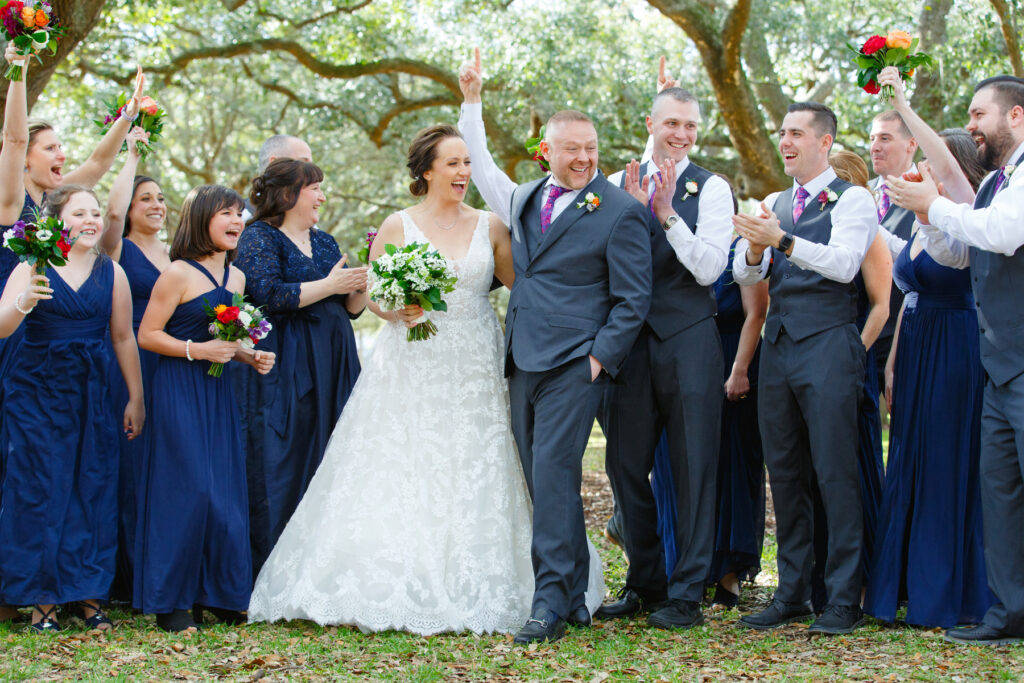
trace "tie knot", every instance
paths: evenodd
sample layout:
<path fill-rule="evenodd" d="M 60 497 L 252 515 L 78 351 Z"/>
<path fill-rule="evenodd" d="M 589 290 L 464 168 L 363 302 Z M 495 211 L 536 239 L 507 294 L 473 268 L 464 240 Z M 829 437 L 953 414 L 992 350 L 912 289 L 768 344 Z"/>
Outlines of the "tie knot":
<path fill-rule="evenodd" d="M 555 200 L 565 193 L 570 191 L 566 188 L 562 187 L 555 184 L 551 184 L 549 188 L 549 201 L 553 201 Z"/>
<path fill-rule="evenodd" d="M 804 201 L 809 197 L 809 192 L 805 188 L 801 186 L 802 187 L 798 187 L 797 194 L 797 200 L 802 203 Z"/>

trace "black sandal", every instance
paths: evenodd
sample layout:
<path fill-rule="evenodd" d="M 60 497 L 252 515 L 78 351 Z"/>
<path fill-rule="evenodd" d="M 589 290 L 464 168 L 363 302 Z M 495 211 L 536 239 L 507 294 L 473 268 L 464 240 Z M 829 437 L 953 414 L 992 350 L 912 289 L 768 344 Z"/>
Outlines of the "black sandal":
<path fill-rule="evenodd" d="M 169 632 L 181 632 L 191 629 L 198 630 L 198 626 L 189 611 L 184 609 L 178 609 L 171 612 L 156 615 L 156 623 L 162 629 Z"/>
<path fill-rule="evenodd" d="M 75 605 L 88 630 L 99 630 L 104 631 L 113 629 L 113 623 L 110 618 L 106 615 L 98 605 L 98 601 L 95 606 L 86 601 L 78 601 Z M 86 610 L 93 610 L 92 616 L 86 617 Z M 107 628 L 100 628 L 105 624 Z"/>
<path fill-rule="evenodd" d="M 247 623 L 247 615 L 243 612 L 214 607 L 205 606 L 197 604 L 193 606 L 193 614 L 194 618 L 197 623 L 202 623 L 205 610 L 208 610 L 216 619 L 220 623 L 233 626 L 242 625 Z"/>
<path fill-rule="evenodd" d="M 714 595 L 712 601 L 712 605 L 721 605 L 728 609 L 734 608 L 738 605 L 739 595 L 732 592 L 727 589 L 720 583 L 717 583 Z"/>
<path fill-rule="evenodd" d="M 57 605 L 51 605 L 48 610 L 43 610 L 41 605 L 34 605 L 34 610 L 39 612 L 43 617 L 37 622 L 30 624 L 30 628 L 40 632 L 59 632 L 62 630 L 60 625 L 56 618 Z"/>

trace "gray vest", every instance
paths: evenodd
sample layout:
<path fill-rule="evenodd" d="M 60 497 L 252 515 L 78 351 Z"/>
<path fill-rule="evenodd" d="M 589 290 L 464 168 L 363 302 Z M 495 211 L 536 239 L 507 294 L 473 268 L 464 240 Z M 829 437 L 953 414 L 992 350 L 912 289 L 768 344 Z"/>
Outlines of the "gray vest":
<path fill-rule="evenodd" d="M 853 282 L 843 283 L 829 279 L 812 270 L 802 268 L 790 262 L 784 252 L 773 248 L 769 290 L 770 304 L 765 327 L 765 338 L 774 344 L 782 330 L 798 341 L 833 327 L 855 323 L 857 308 L 857 288 Z M 838 202 L 821 204 L 815 195 L 808 198 L 803 212 L 795 225 L 792 219 L 793 197 L 792 189 L 779 193 L 773 208 L 783 230 L 803 239 L 822 244 L 829 243 L 832 228 L 831 211 Z M 828 187 L 838 194 L 850 188 L 851 184 L 837 178 Z"/>
<path fill-rule="evenodd" d="M 1024 296 L 1024 249 L 1019 249 L 1010 256 L 971 247 L 970 252 L 972 286 L 978 312 L 982 365 L 995 385 L 1002 385 L 1024 372 Z M 993 174 L 981 185 L 974 204 L 975 209 L 987 208 L 994 198 L 995 180 L 998 174 Z M 1014 162 L 1019 166 L 1024 162 L 1023 155 Z"/>
<path fill-rule="evenodd" d="M 889 209 L 880 224 L 882 228 L 906 241 L 910 241 L 915 218 L 914 213 L 895 204 L 891 204 Z M 879 335 L 879 339 L 883 340 L 893 337 L 900 310 L 902 307 L 904 296 L 901 290 L 894 283 L 891 287 L 889 317 Z"/>
<path fill-rule="evenodd" d="M 646 323 L 659 339 L 664 340 L 701 321 L 714 316 L 717 310 L 713 287 L 700 285 L 686 267 L 681 264 L 666 236 L 664 228 L 648 209 L 646 213 L 651 240 L 652 258 L 652 296 Z M 696 232 L 699 209 L 699 195 L 705 183 L 713 174 L 691 162 L 678 180 L 672 202 L 673 208 L 692 233 Z M 686 194 L 685 183 L 692 180 L 698 183 L 698 193 L 683 199 Z M 640 169 L 641 178 L 647 171 L 649 162 L 645 162 Z M 620 187 L 624 187 L 625 177 L 625 173 L 620 180 Z"/>

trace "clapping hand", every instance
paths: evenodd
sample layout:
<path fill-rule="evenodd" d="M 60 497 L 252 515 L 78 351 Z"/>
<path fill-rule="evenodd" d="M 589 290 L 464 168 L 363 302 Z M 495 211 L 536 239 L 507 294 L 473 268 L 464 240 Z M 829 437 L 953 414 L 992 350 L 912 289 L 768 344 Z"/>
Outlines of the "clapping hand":
<path fill-rule="evenodd" d="M 349 294 L 355 292 L 364 292 L 368 286 L 368 266 L 363 266 L 352 268 L 346 268 L 347 254 L 343 254 L 341 258 L 335 265 L 325 279 L 329 282 L 333 291 L 337 294 Z"/>
<path fill-rule="evenodd" d="M 887 176 L 885 180 L 886 186 L 885 191 L 889 196 L 892 202 L 917 214 L 925 219 L 922 223 L 927 224 L 927 217 L 928 211 L 933 202 L 940 196 L 940 191 L 927 163 L 923 162 L 917 166 L 921 176 L 920 182 L 911 181 L 901 177 Z"/>
<path fill-rule="evenodd" d="M 760 214 L 756 216 L 744 214 L 733 215 L 733 223 L 737 233 L 748 241 L 750 245 L 750 253 L 756 258 L 760 258 L 766 248 L 770 246 L 776 246 L 785 233 L 780 227 L 778 217 L 763 201 L 760 206 Z"/>
<path fill-rule="evenodd" d="M 653 178 L 655 185 L 655 190 L 652 200 L 651 207 L 660 222 L 664 223 L 667 218 L 675 212 L 672 206 L 672 196 L 676 189 L 676 163 L 671 159 L 665 159 L 658 165 L 659 171 Z"/>
<path fill-rule="evenodd" d="M 629 194 L 642 203 L 647 204 L 649 197 L 649 178 L 646 174 L 641 180 L 639 170 L 641 164 L 634 159 L 630 161 L 625 170 L 624 174 L 624 188 Z"/>
<path fill-rule="evenodd" d="M 481 93 L 483 80 L 479 48 L 474 48 L 474 59 L 463 64 L 459 72 L 459 85 L 464 97 L 464 101 L 468 103 L 476 103 L 481 102 Z"/>
<path fill-rule="evenodd" d="M 659 59 L 659 70 L 657 82 L 657 92 L 659 93 L 668 88 L 676 87 L 678 82 L 667 75 L 665 67 L 666 61 L 665 57 L 661 56 Z"/>

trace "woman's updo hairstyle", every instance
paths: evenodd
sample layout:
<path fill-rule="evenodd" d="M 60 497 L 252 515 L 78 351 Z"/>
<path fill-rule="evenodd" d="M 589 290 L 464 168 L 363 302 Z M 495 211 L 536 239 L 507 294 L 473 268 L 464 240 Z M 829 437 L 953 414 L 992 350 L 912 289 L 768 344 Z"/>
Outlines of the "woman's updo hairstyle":
<path fill-rule="evenodd" d="M 263 174 L 253 180 L 250 195 L 250 201 L 256 209 L 250 223 L 261 221 L 280 229 L 286 212 L 294 207 L 303 188 L 323 181 L 324 175 L 322 170 L 312 162 L 287 158 L 278 158 L 268 165 Z"/>
<path fill-rule="evenodd" d="M 419 131 L 408 149 L 407 166 L 413 181 L 410 185 L 410 191 L 415 197 L 426 195 L 428 188 L 428 183 L 423 177 L 424 173 L 430 169 L 437 156 L 437 147 L 444 140 L 450 138 L 463 138 L 458 129 L 450 125 L 435 125 Z"/>
<path fill-rule="evenodd" d="M 98 197 L 93 190 L 83 185 L 75 184 L 64 184 L 59 187 L 51 191 L 47 192 L 41 210 L 41 215 L 45 217 L 59 217 L 61 213 L 73 195 L 83 192 L 88 194 L 98 201 Z"/>

